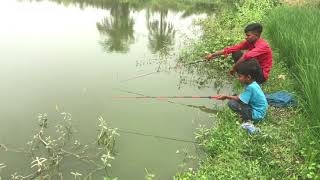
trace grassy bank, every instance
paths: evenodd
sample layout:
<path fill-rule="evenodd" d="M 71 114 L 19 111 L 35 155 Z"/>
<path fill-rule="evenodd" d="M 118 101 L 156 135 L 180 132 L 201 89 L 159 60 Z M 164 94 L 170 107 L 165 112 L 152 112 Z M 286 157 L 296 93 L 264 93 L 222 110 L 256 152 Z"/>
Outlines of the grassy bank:
<path fill-rule="evenodd" d="M 239 119 L 228 108 L 216 116 L 215 127 L 208 129 L 201 129 L 197 138 L 208 156 L 200 162 L 198 170 L 181 173 L 176 175 L 175 179 L 245 179 L 249 178 L 260 179 L 304 179 L 309 178 L 320 179 L 319 137 L 315 131 L 319 125 L 319 111 L 315 110 L 319 102 L 320 94 L 318 89 L 320 80 L 318 72 L 320 65 L 317 46 L 320 42 L 316 32 L 320 32 L 319 20 L 319 10 L 292 7 L 288 8 L 281 6 L 276 8 L 273 1 L 264 1 L 264 5 L 260 6 L 252 0 L 242 1 L 243 5 L 239 4 L 236 11 L 228 16 L 219 16 L 219 20 L 210 18 L 201 23 L 205 31 L 204 40 L 208 43 L 212 38 L 213 42 L 206 46 L 199 43 L 195 45 L 192 54 L 202 53 L 204 49 L 208 51 L 213 47 L 219 49 L 221 45 L 214 46 L 226 38 L 230 40 L 221 46 L 230 45 L 243 37 L 242 32 L 244 25 L 253 21 L 262 21 L 265 26 L 264 36 L 272 45 L 274 52 L 274 65 L 268 81 L 263 87 L 264 92 L 273 92 L 279 90 L 286 90 L 290 92 L 295 92 L 299 103 L 299 107 L 282 109 L 270 107 L 265 121 L 257 125 L 263 131 L 259 134 L 249 136 L 240 126 Z M 251 7 L 258 7 L 257 14 L 247 13 L 252 11 Z M 213 30 L 212 26 L 219 27 L 217 32 Z M 268 19 L 264 18 L 264 14 L 268 14 Z M 223 22 L 224 27 L 217 25 Z M 227 17 L 234 17 L 232 20 Z"/>

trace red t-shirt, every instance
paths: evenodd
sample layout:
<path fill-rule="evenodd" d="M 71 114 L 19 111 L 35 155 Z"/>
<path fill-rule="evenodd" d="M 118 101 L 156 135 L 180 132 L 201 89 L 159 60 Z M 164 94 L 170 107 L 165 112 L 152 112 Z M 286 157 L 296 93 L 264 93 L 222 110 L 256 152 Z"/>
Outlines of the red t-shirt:
<path fill-rule="evenodd" d="M 264 39 L 260 38 L 256 41 L 256 42 L 252 44 L 246 41 L 246 40 L 240 43 L 240 44 L 225 48 L 224 51 L 225 54 L 230 54 L 230 53 L 242 50 L 248 50 L 243 56 L 245 60 L 253 58 L 257 59 L 262 69 L 264 77 L 267 81 L 272 65 L 272 50 L 269 45 Z"/>

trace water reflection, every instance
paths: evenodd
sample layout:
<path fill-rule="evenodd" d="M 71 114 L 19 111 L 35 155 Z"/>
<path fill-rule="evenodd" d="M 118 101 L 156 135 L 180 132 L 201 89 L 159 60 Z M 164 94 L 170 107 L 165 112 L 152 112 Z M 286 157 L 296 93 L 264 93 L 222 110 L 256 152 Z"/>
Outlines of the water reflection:
<path fill-rule="evenodd" d="M 121 52 L 125 53 L 129 50 L 129 46 L 134 42 L 134 34 L 133 36 L 134 30 L 133 28 L 134 24 L 134 20 L 130 16 L 129 4 L 126 2 L 121 2 L 114 0 L 111 5 L 110 12 L 111 16 L 105 18 L 100 22 L 96 24 L 98 30 L 102 36 L 102 40 L 100 42 L 101 46 L 108 52 Z"/>
<path fill-rule="evenodd" d="M 163 55 L 167 55 L 171 46 L 174 44 L 175 30 L 173 24 L 169 22 L 166 18 L 168 14 L 168 9 L 163 7 L 159 7 L 161 8 L 153 9 L 148 9 L 147 12 L 147 27 L 149 31 L 148 39 L 149 41 L 149 46 L 148 46 L 151 52 L 155 54 L 155 53 L 159 52 Z"/>
<path fill-rule="evenodd" d="M 176 104 L 188 107 L 194 108 L 206 113 L 212 114 L 216 114 L 221 110 L 216 109 L 212 109 L 207 107 L 203 105 L 201 106 L 186 104 L 176 102 L 170 101 L 168 100 L 167 102 L 174 104 Z"/>
<path fill-rule="evenodd" d="M 178 12 L 183 12 L 182 17 L 187 17 L 199 13 L 212 13 L 212 11 L 216 6 L 216 2 L 195 2 L 189 1 L 185 2 L 166 0 L 132 0 L 128 1 L 116 0 L 48 0 L 65 6 L 69 6 L 71 5 L 76 6 L 82 9 L 88 7 L 93 7 L 103 9 L 110 10 L 110 16 L 106 16 L 102 21 L 96 23 L 96 26 L 101 35 L 100 44 L 106 52 L 118 52 L 125 53 L 129 51 L 130 45 L 132 45 L 135 39 L 134 34 L 134 26 L 136 19 L 130 17 L 130 12 L 135 11 L 139 11 L 146 8 L 146 23 L 148 31 L 148 47 L 153 54 L 158 53 L 158 52 L 163 55 L 167 55 L 169 50 L 174 44 L 174 40 L 176 32 L 172 23 L 168 21 L 167 17 L 169 11 Z M 39 2 L 45 0 L 16 0 L 21 1 Z"/>
<path fill-rule="evenodd" d="M 99 43 L 105 52 L 129 53 L 131 47 L 136 47 L 133 49 L 143 49 L 135 46 L 139 40 L 139 44 L 145 44 L 148 48 L 156 57 L 149 57 L 138 59 L 136 64 L 141 65 L 139 66 L 154 64 L 154 72 L 159 72 L 172 71 L 173 65 L 169 61 L 177 58 L 174 51 L 178 51 L 177 42 L 183 38 L 179 37 L 189 29 L 181 29 L 181 25 L 174 20 L 175 16 L 179 16 L 179 21 L 186 23 L 192 18 L 187 19 L 186 17 L 193 15 L 197 13 L 211 12 L 219 6 L 225 5 L 223 3 L 217 4 L 214 2 L 191 2 L 187 1 L 183 3 L 179 1 L 161 0 L 131 0 L 129 1 L 115 0 L 47 0 L 66 6 L 74 6 L 82 8 L 87 7 L 95 7 L 103 10 L 107 15 L 96 23 L 96 28 L 100 34 L 100 38 Z M 197 64 L 185 68 L 178 71 L 180 79 L 179 88 L 190 85 L 199 89 L 205 88 L 214 84 L 214 88 L 221 89 L 225 83 L 226 76 L 217 71 L 216 69 L 206 65 Z M 18 0 L 20 1 L 41 2 L 46 0 Z M 199 55 L 193 58 L 199 58 Z M 227 0 L 225 4 L 229 4 Z M 191 59 L 195 61 L 199 59 Z M 144 38 L 139 38 L 139 36 Z"/>
<path fill-rule="evenodd" d="M 144 9 L 150 7 L 154 9 L 158 6 L 160 6 L 173 11 L 184 11 L 184 17 L 199 13 L 206 13 L 211 14 L 213 10 L 215 10 L 219 6 L 226 2 L 205 1 L 201 1 L 197 2 L 190 0 L 191 1 L 163 0 L 129 0 L 131 1 L 123 0 L 47 0 L 66 6 L 75 5 L 81 8 L 92 7 L 103 9 L 109 9 L 115 2 L 122 3 L 128 3 L 131 9 L 138 10 Z M 40 2 L 45 0 L 16 0 L 19 1 Z M 231 0 L 225 0 L 228 1 L 233 1 Z"/>

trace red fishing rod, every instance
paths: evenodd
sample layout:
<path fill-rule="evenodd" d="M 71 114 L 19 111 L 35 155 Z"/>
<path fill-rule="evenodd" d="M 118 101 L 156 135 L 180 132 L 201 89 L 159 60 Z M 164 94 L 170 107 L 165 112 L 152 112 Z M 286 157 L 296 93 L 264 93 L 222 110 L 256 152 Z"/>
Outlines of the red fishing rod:
<path fill-rule="evenodd" d="M 217 99 L 220 97 L 218 96 L 115 96 L 112 98 L 121 99 L 182 99 L 187 98 L 194 99 L 198 99 L 202 98 L 207 99 Z"/>
<path fill-rule="evenodd" d="M 204 106 L 200 106 L 185 104 L 177 102 L 171 101 L 167 99 L 156 99 L 159 100 L 165 100 L 170 103 L 180 105 L 189 107 L 199 109 L 204 112 L 209 113 L 215 113 L 219 112 L 219 110 L 213 109 L 208 108 Z M 116 90 L 131 94 L 138 95 L 143 97 L 147 96 L 146 95 L 139 93 L 126 90 L 125 90 L 118 88 L 114 88 L 112 89 L 116 89 Z M 217 97 L 216 95 L 215 97 Z M 114 98 L 116 98 L 115 96 Z"/>

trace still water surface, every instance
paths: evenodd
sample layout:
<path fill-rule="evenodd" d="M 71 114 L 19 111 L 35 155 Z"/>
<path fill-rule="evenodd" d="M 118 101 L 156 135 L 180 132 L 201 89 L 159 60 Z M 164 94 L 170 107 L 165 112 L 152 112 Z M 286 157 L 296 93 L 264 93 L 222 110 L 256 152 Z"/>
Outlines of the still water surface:
<path fill-rule="evenodd" d="M 170 179 L 177 172 L 196 166 L 191 163 L 188 167 L 180 168 L 185 158 L 183 154 L 175 152 L 185 149 L 190 155 L 198 156 L 198 148 L 192 143 L 160 138 L 165 137 L 194 141 L 194 132 L 198 126 L 211 124 L 212 114 L 202 111 L 196 107 L 203 106 L 213 108 L 221 103 L 206 99 L 182 99 L 170 103 L 164 100 L 132 99 L 114 99 L 113 96 L 137 96 L 124 91 L 129 91 L 154 96 L 196 95 L 203 96 L 215 95 L 218 91 L 211 85 L 200 88 L 188 82 L 188 78 L 181 76 L 181 72 L 173 68 L 176 64 L 177 54 L 191 38 L 196 38 L 201 33 L 200 29 L 192 23 L 195 19 L 205 18 L 207 14 L 187 14 L 181 10 L 141 8 L 136 9 L 117 3 L 110 4 L 62 3 L 58 1 L 24 1 L 0 0 L 0 80 L 1 84 L 0 99 L 0 143 L 15 148 L 24 147 L 36 130 L 38 113 L 47 113 L 50 123 L 50 117 L 56 117 L 56 109 L 71 113 L 77 129 L 77 135 L 82 142 L 88 142 L 97 137 L 98 116 L 102 116 L 113 127 L 137 133 L 133 134 L 121 132 L 116 144 L 116 154 L 109 175 L 123 179 L 144 179 L 147 170 L 159 179 Z M 22 154 L 0 151 L 0 162 L 8 166 L 2 170 L 0 175 L 5 179 L 15 172 L 28 172 L 30 164 Z M 71 178 L 70 171 L 81 170 L 84 174 L 85 168 L 69 161 L 63 173 L 67 180 Z M 219 93 L 227 93 L 230 87 L 226 86 L 221 88 Z M 141 134 L 154 135 L 152 136 L 142 136 Z M 194 105 L 189 107 L 181 104 Z"/>

